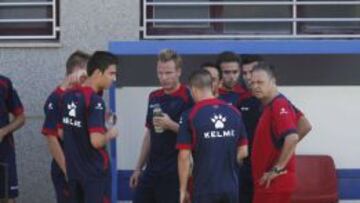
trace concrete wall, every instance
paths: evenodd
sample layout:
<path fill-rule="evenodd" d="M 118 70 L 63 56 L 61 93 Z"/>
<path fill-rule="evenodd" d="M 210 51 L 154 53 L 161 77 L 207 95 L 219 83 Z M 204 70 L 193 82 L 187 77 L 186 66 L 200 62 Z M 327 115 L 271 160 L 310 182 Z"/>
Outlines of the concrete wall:
<path fill-rule="evenodd" d="M 139 24 L 140 10 L 139 1 L 129 0 L 102 0 L 82 1 L 78 0 L 76 1 L 60 1 L 60 15 L 61 37 L 59 46 L 40 47 L 14 48 L 9 47 L 5 48 L 0 43 L 0 73 L 11 78 L 25 106 L 27 117 L 27 122 L 24 128 L 16 133 L 16 147 L 20 193 L 18 202 L 32 203 L 55 202 L 53 189 L 49 174 L 50 170 L 50 159 L 45 140 L 40 133 L 43 117 L 42 106 L 49 93 L 55 88 L 59 81 L 63 78 L 65 62 L 69 54 L 75 50 L 79 49 L 91 52 L 98 49 L 107 50 L 109 41 L 139 40 Z"/>

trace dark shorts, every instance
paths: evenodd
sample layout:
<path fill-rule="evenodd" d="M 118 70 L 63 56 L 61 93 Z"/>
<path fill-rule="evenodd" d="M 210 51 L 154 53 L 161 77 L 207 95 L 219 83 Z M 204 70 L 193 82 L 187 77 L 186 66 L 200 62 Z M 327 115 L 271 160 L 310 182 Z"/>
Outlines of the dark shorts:
<path fill-rule="evenodd" d="M 253 187 L 253 181 L 252 177 L 251 168 L 249 165 L 243 165 L 239 170 L 239 203 L 252 203 L 253 195 L 254 191 Z"/>
<path fill-rule="evenodd" d="M 69 187 L 66 179 L 62 171 L 61 170 L 53 160 L 51 168 L 51 176 L 54 187 L 55 190 L 57 203 L 66 203 L 71 201 L 70 199 L 71 197 Z"/>
<path fill-rule="evenodd" d="M 233 193 L 229 193 L 213 194 L 204 195 L 194 196 L 192 203 L 237 203 L 239 202 L 238 197 L 238 193 L 234 192 Z"/>
<path fill-rule="evenodd" d="M 93 179 L 95 178 L 91 178 L 80 180 L 69 180 L 68 183 L 70 189 L 71 199 L 70 203 L 110 203 L 111 191 L 111 181 L 110 174 L 108 177 Z"/>
<path fill-rule="evenodd" d="M 15 153 L 12 153 L 8 154 L 0 154 L 0 199 L 6 198 L 13 199 L 17 197 L 18 195 L 18 184 L 16 168 Z"/>
<path fill-rule="evenodd" d="M 136 189 L 133 200 L 133 203 L 179 203 L 179 182 L 177 174 L 168 175 L 164 176 L 149 176 L 145 171 L 143 175 L 140 179 L 139 185 Z"/>

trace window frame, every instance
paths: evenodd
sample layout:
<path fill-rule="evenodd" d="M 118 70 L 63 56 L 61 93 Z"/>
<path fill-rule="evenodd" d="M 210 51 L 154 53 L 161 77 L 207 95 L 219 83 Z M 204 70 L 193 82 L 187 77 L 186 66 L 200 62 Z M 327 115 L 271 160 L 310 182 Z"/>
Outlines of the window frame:
<path fill-rule="evenodd" d="M 307 5 L 336 5 L 340 3 L 342 5 L 355 5 L 360 6 L 360 0 L 346 0 L 340 1 L 322 0 L 295 0 L 283 1 L 279 0 L 265 1 L 264 0 L 235 2 L 228 1 L 210 0 L 207 2 L 196 2 L 196 0 L 190 3 L 179 0 L 178 2 L 157 2 L 153 0 L 141 0 L 141 6 L 142 10 L 141 35 L 142 39 L 225 39 L 244 38 L 248 39 L 275 38 L 289 38 L 293 39 L 324 38 L 338 39 L 347 38 L 360 38 L 360 31 L 356 30 L 341 33 L 342 29 L 336 28 L 336 25 L 332 25 L 334 26 L 335 33 L 326 31 L 325 26 L 319 26 L 319 32 L 309 32 L 304 29 L 304 24 L 309 24 L 313 21 L 326 22 L 353 22 L 360 23 L 360 17 L 346 18 L 301 17 L 302 10 L 302 6 Z M 193 5 L 197 3 L 203 5 L 209 5 L 210 18 L 201 20 L 206 20 L 200 22 L 207 22 L 211 25 L 207 28 L 183 28 L 166 26 L 166 28 L 154 27 L 153 24 L 157 22 L 165 22 L 163 20 L 171 20 L 169 19 L 155 19 L 153 14 L 156 6 L 161 6 L 161 4 L 176 5 L 175 3 Z M 259 19 L 254 18 L 221 19 L 226 5 L 281 5 L 285 5 L 289 6 L 293 14 L 287 18 L 281 18 Z M 265 32 L 261 33 L 248 34 L 234 33 L 227 33 L 225 28 L 226 20 L 230 22 L 239 23 L 243 22 L 258 23 L 262 20 L 267 23 L 275 22 L 284 23 L 288 23 L 290 28 L 288 33 L 271 34 Z M 197 19 L 189 19 L 193 20 Z"/>
<path fill-rule="evenodd" d="M 43 1 L 21 2 L 9 2 L 11 1 L 4 2 L 0 2 L 0 8 L 4 8 L 8 7 L 11 8 L 15 8 L 20 7 L 26 9 L 26 8 L 41 7 L 47 8 L 50 7 L 46 12 L 49 17 L 43 18 L 31 18 L 27 17 L 21 18 L 1 18 L 0 23 L 8 23 L 9 25 L 13 24 L 22 23 L 49 23 L 49 26 L 39 27 L 35 27 L 37 26 L 26 28 L 13 28 L 13 33 L 11 28 L 0 28 L 0 43 L 25 41 L 46 42 L 55 42 L 59 41 L 60 37 L 60 0 L 50 0 L 48 1 Z M 39 34 L 28 34 L 32 31 L 40 31 Z M 46 33 L 48 29 L 50 32 Z M 5 33 L 8 32 L 8 34 Z"/>

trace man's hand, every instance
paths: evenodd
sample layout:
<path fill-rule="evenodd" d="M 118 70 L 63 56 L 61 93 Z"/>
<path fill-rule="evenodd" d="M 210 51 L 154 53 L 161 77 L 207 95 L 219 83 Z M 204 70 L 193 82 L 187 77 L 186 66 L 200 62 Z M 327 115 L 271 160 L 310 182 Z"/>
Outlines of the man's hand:
<path fill-rule="evenodd" d="M 270 188 L 269 187 L 273 179 L 277 178 L 277 177 L 285 174 L 288 172 L 285 170 L 278 173 L 272 170 L 268 172 L 265 172 L 260 180 L 260 185 L 265 185 L 266 188 Z"/>
<path fill-rule="evenodd" d="M 2 141 L 8 133 L 9 132 L 5 132 L 7 131 L 3 128 L 0 128 L 0 144 Z"/>
<path fill-rule="evenodd" d="M 111 128 L 108 130 L 106 134 L 107 134 L 108 140 L 110 140 L 116 138 L 119 134 L 118 129 L 114 127 L 112 128 Z"/>
<path fill-rule="evenodd" d="M 164 129 L 171 129 L 171 127 L 175 122 L 167 115 L 169 114 L 163 113 L 163 116 L 157 116 L 153 117 L 153 122 L 154 126 L 160 127 Z"/>
<path fill-rule="evenodd" d="M 188 192 L 187 191 L 185 192 L 180 192 L 180 203 L 190 203 L 190 197 Z"/>
<path fill-rule="evenodd" d="M 139 180 L 141 174 L 141 170 L 135 170 L 130 178 L 130 180 L 129 184 L 130 188 L 134 189 L 138 186 Z"/>
<path fill-rule="evenodd" d="M 66 88 L 75 84 L 82 84 L 85 80 L 87 77 L 87 73 L 85 69 L 80 69 L 82 70 L 78 70 L 72 73 L 68 76 L 66 78 L 63 84 L 63 87 Z"/>

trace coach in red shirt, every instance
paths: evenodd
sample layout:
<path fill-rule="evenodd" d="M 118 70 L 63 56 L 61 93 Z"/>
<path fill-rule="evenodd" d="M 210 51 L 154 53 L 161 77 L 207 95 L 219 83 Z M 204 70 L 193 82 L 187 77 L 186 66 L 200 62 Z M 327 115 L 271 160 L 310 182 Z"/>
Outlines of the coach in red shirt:
<path fill-rule="evenodd" d="M 297 130 L 298 117 L 293 106 L 287 98 L 278 92 L 273 69 L 271 66 L 264 63 L 259 63 L 254 69 L 252 75 L 252 89 L 254 96 L 258 98 L 263 104 L 263 111 L 258 123 L 255 133 L 253 144 L 252 155 L 251 159 L 255 193 L 253 203 L 290 203 L 291 196 L 296 184 L 295 165 L 295 158 L 294 153 L 296 145 L 300 139 Z"/>

